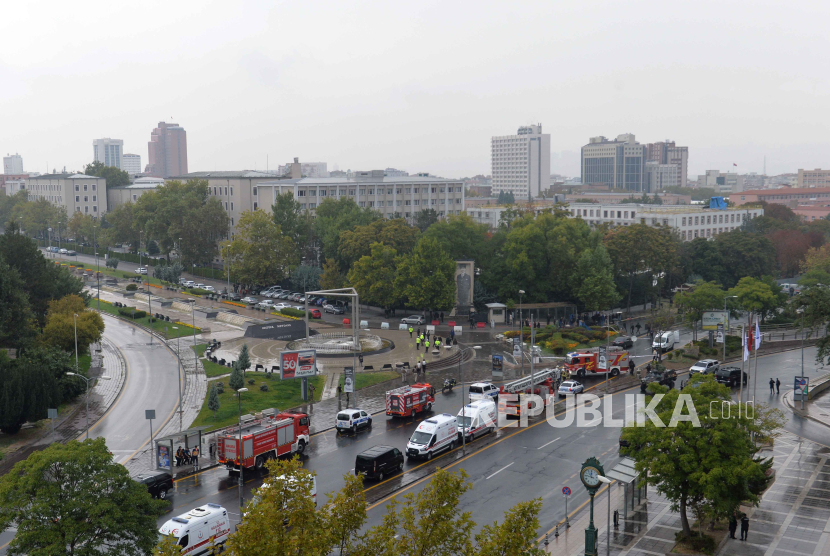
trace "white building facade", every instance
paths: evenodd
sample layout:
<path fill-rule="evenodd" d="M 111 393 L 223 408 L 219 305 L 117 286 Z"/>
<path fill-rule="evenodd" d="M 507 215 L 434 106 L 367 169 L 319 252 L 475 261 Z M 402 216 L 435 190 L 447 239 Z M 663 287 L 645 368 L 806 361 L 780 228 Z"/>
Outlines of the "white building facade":
<path fill-rule="evenodd" d="M 44 199 L 55 205 L 64 207 L 68 217 L 77 212 L 97 217 L 107 212 L 107 201 L 106 180 L 102 178 L 80 174 L 59 174 L 46 174 L 36 177 L 31 177 L 27 179 L 28 200 L 33 201 Z"/>
<path fill-rule="evenodd" d="M 653 162 L 646 162 L 646 192 L 651 193 L 655 193 L 663 190 L 668 187 L 676 186 L 678 179 L 678 167 L 674 164 L 660 164 Z"/>
<path fill-rule="evenodd" d="M 4 174 L 24 174 L 22 158 L 18 153 L 13 155 L 8 155 L 3 158 L 3 162 Z"/>
<path fill-rule="evenodd" d="M 106 166 L 116 167 L 122 170 L 123 140 L 107 138 L 93 140 L 94 156 L 93 160 L 102 163 Z"/>
<path fill-rule="evenodd" d="M 549 188 L 550 176 L 550 134 L 542 134 L 542 124 L 520 127 L 516 135 L 491 137 L 491 160 L 492 194 L 497 195 L 502 192 L 513 194 L 516 199 L 527 199 L 540 196 L 540 192 Z"/>
<path fill-rule="evenodd" d="M 142 173 L 141 156 L 137 154 L 125 153 L 122 156 L 122 165 L 121 169 L 131 175 L 134 175 Z"/>

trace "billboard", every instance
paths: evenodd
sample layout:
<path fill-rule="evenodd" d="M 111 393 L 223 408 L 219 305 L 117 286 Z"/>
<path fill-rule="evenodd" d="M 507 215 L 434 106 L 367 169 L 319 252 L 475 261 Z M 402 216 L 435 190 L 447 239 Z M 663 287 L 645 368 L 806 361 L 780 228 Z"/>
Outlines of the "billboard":
<path fill-rule="evenodd" d="M 286 351 L 280 352 L 280 367 L 281 379 L 307 377 L 317 375 L 316 358 L 316 350 L 302 350 L 300 351 Z"/>
<path fill-rule="evenodd" d="M 304 321 L 280 322 L 273 321 L 263 324 L 248 324 L 245 329 L 244 336 L 248 337 L 268 339 L 284 341 L 290 341 L 304 338 L 306 334 Z M 310 331 L 311 335 L 316 332 Z"/>
<path fill-rule="evenodd" d="M 492 374 L 500 376 L 503 376 L 503 356 L 499 354 L 494 354 L 492 357 Z"/>
<path fill-rule="evenodd" d="M 344 392 L 349 393 L 354 393 L 354 367 L 344 367 L 344 373 L 345 377 L 344 382 Z"/>
<path fill-rule="evenodd" d="M 721 324 L 728 329 L 729 323 L 728 311 L 707 311 L 702 313 L 702 330 L 717 330 L 719 324 Z"/>

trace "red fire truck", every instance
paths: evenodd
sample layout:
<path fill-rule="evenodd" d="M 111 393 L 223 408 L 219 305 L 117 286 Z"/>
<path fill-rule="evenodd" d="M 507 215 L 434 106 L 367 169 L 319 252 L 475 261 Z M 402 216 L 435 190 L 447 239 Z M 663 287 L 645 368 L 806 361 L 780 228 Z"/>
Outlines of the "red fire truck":
<path fill-rule="evenodd" d="M 600 348 L 591 348 L 581 351 L 568 353 L 566 359 L 565 368 L 571 376 L 575 376 L 581 379 L 590 374 L 605 374 L 610 367 L 610 376 L 615 377 L 626 370 L 629 362 L 629 353 L 621 348 L 614 346 L 610 346 L 604 349 L 607 355 L 603 358 L 600 353 Z"/>
<path fill-rule="evenodd" d="M 435 400 L 434 398 L 435 390 L 429 383 L 417 383 L 410 386 L 402 387 L 386 392 L 386 414 L 395 417 L 405 417 L 412 416 L 425 411 L 430 411 Z"/>
<path fill-rule="evenodd" d="M 557 368 L 546 368 L 536 372 L 531 376 L 527 376 L 502 385 L 500 389 L 500 394 L 531 394 L 540 395 L 545 405 L 549 403 L 548 396 L 554 394 L 563 378 L 563 372 Z M 499 396 L 498 401 L 498 408 L 500 413 L 511 416 L 521 416 L 524 407 L 530 409 L 530 401 L 523 402 L 519 399 L 508 401 L 505 396 Z"/>
<path fill-rule="evenodd" d="M 303 453 L 310 440 L 309 426 L 310 420 L 307 414 L 296 412 L 284 412 L 276 415 L 268 415 L 243 423 L 241 434 L 242 440 L 241 465 L 246 468 L 262 468 L 268 459 L 273 459 L 286 454 Z M 232 427 L 217 436 L 217 451 L 218 461 L 230 471 L 237 471 L 240 466 L 240 457 L 239 442 L 240 434 L 239 427 Z"/>

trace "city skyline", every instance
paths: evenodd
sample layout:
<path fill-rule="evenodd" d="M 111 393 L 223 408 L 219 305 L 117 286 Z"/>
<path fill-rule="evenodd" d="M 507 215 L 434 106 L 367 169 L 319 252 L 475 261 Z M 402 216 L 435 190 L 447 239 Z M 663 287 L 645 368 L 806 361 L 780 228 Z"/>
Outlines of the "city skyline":
<path fill-rule="evenodd" d="M 27 170 L 80 169 L 89 162 L 90 137 L 120 137 L 128 150 L 148 159 L 146 134 L 158 121 L 178 122 L 189 134 L 188 168 L 194 170 L 233 169 L 265 170 L 291 158 L 326 161 L 330 168 L 370 169 L 388 166 L 453 178 L 488 173 L 491 138 L 519 126 L 542 122 L 551 137 L 551 173 L 579 175 L 579 149 L 592 135 L 634 133 L 644 144 L 671 138 L 690 149 L 689 176 L 715 169 L 762 173 L 765 155 L 768 175 L 827 166 L 825 157 L 830 141 L 816 121 L 830 84 L 816 69 L 827 39 L 820 25 L 827 6 L 768 6 L 763 10 L 749 10 L 749 3 L 701 3 L 692 20 L 684 6 L 647 2 L 634 15 L 623 5 L 604 3 L 589 6 L 569 2 L 559 5 L 531 4 L 525 12 L 498 5 L 458 4 L 449 9 L 437 4 L 338 6 L 312 11 L 309 7 L 250 5 L 231 9 L 210 3 L 196 13 L 184 6 L 167 6 L 170 15 L 160 24 L 151 5 L 137 8 L 127 30 L 106 25 L 118 18 L 115 7 L 75 23 L 80 39 L 65 43 L 56 25 L 78 8 L 55 3 L 48 21 L 30 5 L 18 4 L 7 7 L 9 38 L 0 63 L 6 81 L 17 85 L 0 92 L 9 110 L 0 150 L 19 153 L 27 159 Z M 607 49 L 626 40 L 632 50 L 650 52 L 649 57 L 608 57 Z M 87 84 L 98 78 L 119 94 L 88 95 Z M 22 39 L 35 25 L 47 39 L 31 45 Z M 43 80 L 62 81 L 62 95 L 54 96 Z M 153 68 L 149 79 L 135 79 L 135 67 Z M 275 36 L 269 31 L 286 19 L 295 23 Z M 736 23 L 740 22 L 741 40 L 711 40 L 733 37 Z M 232 33 L 210 33 L 227 25 Z M 368 33 L 352 32 L 362 25 Z"/>

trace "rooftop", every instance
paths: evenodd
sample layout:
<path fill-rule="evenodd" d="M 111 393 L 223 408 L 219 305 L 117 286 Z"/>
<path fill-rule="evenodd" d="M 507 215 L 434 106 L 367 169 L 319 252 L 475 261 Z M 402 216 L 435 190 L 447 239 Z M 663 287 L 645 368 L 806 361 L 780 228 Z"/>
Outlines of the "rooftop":
<path fill-rule="evenodd" d="M 830 188 L 788 188 L 753 190 L 747 190 L 739 193 L 742 195 L 757 195 L 761 196 L 770 195 L 798 195 L 815 194 L 820 193 L 825 194 L 830 193 Z"/>
<path fill-rule="evenodd" d="M 457 179 L 448 179 L 429 176 L 397 176 L 393 177 L 385 176 L 383 178 L 367 179 L 366 180 L 341 177 L 317 178 L 285 179 L 275 180 L 272 182 L 261 182 L 259 186 L 275 185 L 297 185 L 304 186 L 319 185 L 321 186 L 347 184 L 351 185 L 358 184 L 406 184 L 429 183 L 444 183 L 451 182 L 461 184 L 463 180 Z"/>
<path fill-rule="evenodd" d="M 30 180 L 51 179 L 100 179 L 95 176 L 90 176 L 80 173 L 55 173 L 53 174 L 44 174 L 34 177 L 29 178 Z"/>
<path fill-rule="evenodd" d="M 276 171 L 263 172 L 259 171 L 241 170 L 243 171 L 219 171 L 197 172 L 191 172 L 187 174 L 177 176 L 173 176 L 167 179 L 175 180 L 188 179 L 195 179 L 199 178 L 206 179 L 210 178 L 217 179 L 268 178 L 277 179 L 279 176 Z"/>

